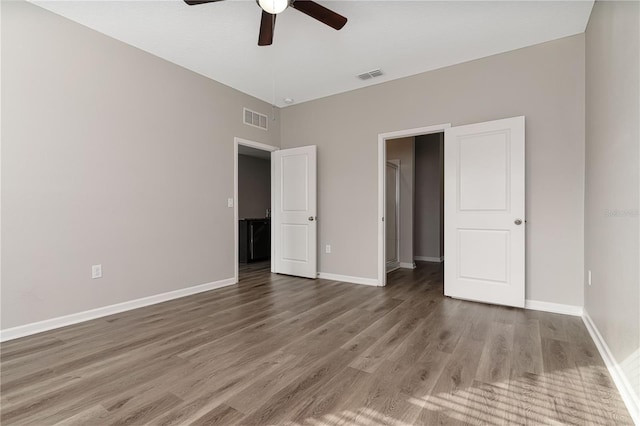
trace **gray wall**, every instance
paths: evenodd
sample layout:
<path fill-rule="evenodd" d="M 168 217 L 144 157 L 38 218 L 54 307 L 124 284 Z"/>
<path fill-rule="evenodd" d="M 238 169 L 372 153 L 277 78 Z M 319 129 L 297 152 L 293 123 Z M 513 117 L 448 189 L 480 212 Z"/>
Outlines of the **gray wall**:
<path fill-rule="evenodd" d="M 267 132 L 241 124 L 243 106 L 265 113 L 272 111 L 270 105 L 25 2 L 2 2 L 2 295 L 2 329 L 232 277 L 234 273 L 234 232 L 233 209 L 227 208 L 227 198 L 233 197 L 233 136 L 278 146 L 280 129 L 276 121 Z M 91 280 L 91 264 L 103 265 L 103 279 Z"/>
<path fill-rule="evenodd" d="M 377 137 L 381 133 L 444 123 L 460 125 L 522 115 L 526 116 L 526 173 L 527 207 L 526 278 L 528 299 L 583 306 L 583 238 L 584 226 L 584 34 L 566 38 L 425 73 L 402 79 L 281 109 L 283 148 L 314 144 L 318 146 L 320 242 L 334 245 L 330 255 L 319 251 L 319 271 L 377 279 L 377 238 L 378 234 L 377 191 Z"/>
<path fill-rule="evenodd" d="M 639 195 L 640 87 L 640 42 L 640 2 L 596 2 L 586 32 L 586 184 L 585 217 L 585 270 L 592 270 L 592 286 L 585 285 L 585 310 L 593 320 L 613 354 L 634 387 L 636 394 L 640 397 L 640 259 Z"/>
<path fill-rule="evenodd" d="M 2 2 L 2 329 L 226 278 L 233 276 L 233 210 L 226 207 L 226 199 L 233 194 L 233 136 L 278 146 L 281 127 L 273 124 L 268 132 L 241 125 L 241 107 L 269 113 L 269 105 L 27 3 Z M 519 115 L 527 116 L 527 295 L 529 299 L 581 305 L 583 298 L 584 72 L 584 35 L 578 35 L 282 109 L 282 144 L 286 147 L 315 144 L 319 146 L 319 242 L 333 245 L 333 254 L 319 253 L 319 271 L 375 279 L 377 270 L 377 134 L 445 122 L 457 125 Z M 90 265 L 102 263 L 105 277 L 91 281 Z"/>
<path fill-rule="evenodd" d="M 400 239 L 399 262 L 407 264 L 413 264 L 413 252 L 414 226 L 413 222 L 414 200 L 414 137 L 402 138 L 387 140 L 386 149 L 387 160 L 400 160 Z"/>
<path fill-rule="evenodd" d="M 417 136 L 415 140 L 415 196 L 414 219 L 415 234 L 414 239 L 414 256 L 418 257 L 439 258 L 445 254 L 441 251 L 442 239 L 443 185 L 443 170 L 441 166 L 441 145 L 443 141 L 443 133 L 436 133 L 427 135 Z"/>
<path fill-rule="evenodd" d="M 239 218 L 264 218 L 266 215 L 266 210 L 271 208 L 271 167 L 270 160 L 244 155 L 238 155 L 238 210 Z"/>

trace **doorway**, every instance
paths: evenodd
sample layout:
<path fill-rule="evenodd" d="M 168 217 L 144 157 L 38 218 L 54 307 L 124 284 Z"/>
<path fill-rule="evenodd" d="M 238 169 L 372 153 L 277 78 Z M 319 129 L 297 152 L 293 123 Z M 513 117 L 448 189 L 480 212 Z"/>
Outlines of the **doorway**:
<path fill-rule="evenodd" d="M 413 204 L 415 192 L 413 183 L 414 177 L 414 167 L 413 162 L 414 152 L 414 138 L 418 136 L 441 133 L 446 129 L 451 127 L 449 124 L 438 125 L 381 134 L 378 139 L 379 147 L 379 180 L 378 184 L 379 202 L 379 215 L 380 219 L 378 231 L 378 256 L 379 260 L 378 277 L 378 285 L 386 286 L 387 264 L 387 244 L 387 199 L 387 175 L 386 166 L 393 151 L 388 151 L 388 141 L 390 147 L 394 140 L 404 140 L 403 144 L 410 141 L 410 146 L 408 170 L 409 175 L 404 178 L 407 182 L 411 181 L 411 185 L 408 185 L 407 196 L 403 197 L 400 193 L 400 222 L 399 233 L 400 239 L 398 252 L 399 256 L 399 267 L 414 268 L 414 244 L 413 239 L 414 209 Z M 404 243 L 401 235 L 406 235 Z M 404 213 L 402 206 L 405 206 Z M 439 205 L 441 200 L 437 200 Z"/>
<path fill-rule="evenodd" d="M 444 243 L 444 292 L 447 297 L 518 307 L 525 307 L 525 127 L 525 116 L 514 117 L 458 126 L 443 125 L 379 135 L 379 212 L 380 216 L 379 233 L 379 285 L 386 285 L 386 262 L 385 213 L 387 145 L 393 138 L 427 135 L 444 131 Z"/>
<path fill-rule="evenodd" d="M 229 207 L 234 207 L 234 236 L 235 282 L 239 281 L 240 266 L 246 267 L 253 264 L 269 262 L 272 258 L 273 252 L 271 241 L 271 213 L 273 204 L 271 153 L 279 148 L 272 146 L 239 138 L 234 138 L 234 197 L 229 203 Z"/>
<path fill-rule="evenodd" d="M 414 146 L 414 175 L 415 179 L 414 200 L 413 257 L 414 261 L 431 262 L 440 263 L 444 261 L 444 132 L 438 132 L 425 135 L 416 136 Z"/>

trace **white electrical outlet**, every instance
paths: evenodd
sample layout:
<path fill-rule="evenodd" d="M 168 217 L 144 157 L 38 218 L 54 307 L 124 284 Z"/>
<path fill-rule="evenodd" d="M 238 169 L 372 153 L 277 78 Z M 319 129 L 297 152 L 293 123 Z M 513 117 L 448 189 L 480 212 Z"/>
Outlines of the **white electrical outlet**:
<path fill-rule="evenodd" d="M 97 265 L 92 265 L 92 279 L 102 278 L 102 268 L 101 264 Z"/>
<path fill-rule="evenodd" d="M 325 253 L 330 254 L 331 252 L 331 245 L 326 244 L 328 245 L 325 246 Z"/>
<path fill-rule="evenodd" d="M 233 208 L 234 206 L 234 199 L 232 198 L 228 198 L 228 204 L 227 202 L 228 208 Z"/>
<path fill-rule="evenodd" d="M 592 284 L 592 274 L 590 269 L 588 272 L 588 285 L 591 286 Z"/>

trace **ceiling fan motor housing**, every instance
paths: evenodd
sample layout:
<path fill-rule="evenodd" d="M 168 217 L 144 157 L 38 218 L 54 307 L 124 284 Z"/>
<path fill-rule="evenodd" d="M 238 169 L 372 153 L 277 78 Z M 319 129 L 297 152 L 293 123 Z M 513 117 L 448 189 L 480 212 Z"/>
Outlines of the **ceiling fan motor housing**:
<path fill-rule="evenodd" d="M 259 46 L 272 45 L 276 15 L 284 11 L 290 6 L 299 11 L 339 31 L 347 23 L 347 18 L 311 0 L 256 0 L 256 2 L 262 10 L 262 14 L 258 42 Z M 184 0 L 189 6 L 215 2 L 223 0 Z"/>

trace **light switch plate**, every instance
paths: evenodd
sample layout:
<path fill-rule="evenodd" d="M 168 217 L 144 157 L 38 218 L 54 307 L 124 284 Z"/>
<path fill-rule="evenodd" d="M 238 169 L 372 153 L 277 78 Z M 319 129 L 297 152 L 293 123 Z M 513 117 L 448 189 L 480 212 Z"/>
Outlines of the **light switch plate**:
<path fill-rule="evenodd" d="M 97 265 L 92 265 L 92 279 L 102 278 L 102 271 L 101 264 Z"/>

